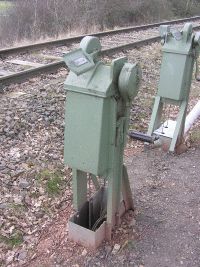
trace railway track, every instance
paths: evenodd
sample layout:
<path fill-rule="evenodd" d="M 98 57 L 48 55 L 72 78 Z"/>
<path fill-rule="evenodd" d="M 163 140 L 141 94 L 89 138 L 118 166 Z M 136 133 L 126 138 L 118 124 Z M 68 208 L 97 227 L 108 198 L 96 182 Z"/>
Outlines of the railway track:
<path fill-rule="evenodd" d="M 62 39 L 50 41 L 39 43 L 22 46 L 16 47 L 7 48 L 0 50 L 0 56 L 3 56 L 12 54 L 17 52 L 21 52 L 40 49 L 44 47 L 59 45 L 63 45 L 68 44 L 72 42 L 79 42 L 85 35 L 79 35 L 73 37 Z M 199 20 L 200 16 L 194 16 L 196 17 L 186 18 L 175 20 L 160 22 L 151 24 L 135 26 L 131 27 L 122 28 L 114 30 L 92 33 L 88 33 L 87 35 L 91 35 L 101 37 L 103 36 L 115 34 L 128 32 L 133 31 L 145 30 L 154 27 L 158 27 L 158 26 L 170 23 L 170 24 L 183 23 L 183 22 Z"/>
<path fill-rule="evenodd" d="M 39 74 L 51 72 L 65 66 L 62 56 L 65 52 L 69 51 L 78 46 L 79 41 L 86 35 L 77 36 L 65 39 L 52 41 L 30 45 L 0 50 L 0 56 L 4 61 L 6 57 L 5 71 L 0 72 L 0 89 L 12 83 L 19 82 Z M 102 55 L 111 54 L 124 49 L 129 49 L 139 47 L 158 41 L 161 37 L 157 35 L 157 27 L 164 24 L 179 24 L 188 21 L 200 21 L 200 15 L 195 17 L 170 21 L 160 22 L 158 23 L 125 28 L 104 32 L 92 33 L 89 35 L 99 36 L 103 45 Z M 15 54 L 19 54 L 28 59 L 30 61 L 17 60 Z M 14 64 L 18 66 L 17 71 L 9 71 L 10 66 Z M 48 49 L 48 53 L 51 52 L 51 55 L 46 55 L 46 50 L 40 51 L 38 55 L 36 51 L 44 48 Z M 193 28 L 196 30 L 200 28 L 200 24 L 198 24 Z M 139 32 L 139 33 L 133 35 L 132 32 Z M 45 53 L 44 58 L 40 53 Z M 111 46 L 112 44 L 118 44 L 113 46 Z M 45 65 L 43 62 L 45 57 Z M 142 40 L 137 40 L 142 37 Z"/>

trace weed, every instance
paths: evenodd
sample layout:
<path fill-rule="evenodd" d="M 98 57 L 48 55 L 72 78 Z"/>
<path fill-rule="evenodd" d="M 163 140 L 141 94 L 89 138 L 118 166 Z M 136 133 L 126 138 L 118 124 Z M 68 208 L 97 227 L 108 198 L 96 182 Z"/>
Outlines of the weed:
<path fill-rule="evenodd" d="M 22 204 L 17 204 L 14 203 L 10 204 L 10 209 L 11 209 L 13 214 L 18 215 L 23 215 L 27 208 Z"/>
<path fill-rule="evenodd" d="M 36 181 L 37 180 L 41 182 L 43 180 L 45 180 L 51 177 L 52 173 L 52 172 L 47 169 L 42 170 L 36 177 Z"/>
<path fill-rule="evenodd" d="M 18 210 L 24 210 L 25 208 L 23 204 L 17 204 L 13 203 L 9 206 L 13 209 Z"/>
<path fill-rule="evenodd" d="M 23 237 L 21 233 L 19 232 L 18 232 L 14 234 L 10 237 L 6 237 L 2 235 L 0 235 L 0 241 L 5 243 L 7 246 L 12 248 L 15 247 L 20 246 L 18 245 L 22 244 L 23 240 Z"/>
<path fill-rule="evenodd" d="M 36 199 L 40 196 L 40 192 L 39 191 L 35 191 L 35 192 L 30 193 L 30 197 Z"/>
<path fill-rule="evenodd" d="M 64 183 L 63 177 L 63 173 L 59 170 L 52 171 L 47 169 L 44 169 L 38 174 L 36 178 L 38 182 L 45 184 L 45 188 L 47 193 L 51 195 L 58 195 L 61 191 L 63 187 L 62 186 Z"/>
<path fill-rule="evenodd" d="M 136 246 L 134 240 L 126 240 L 124 244 L 122 246 L 120 250 L 120 252 L 123 250 L 127 249 L 131 250 L 136 248 Z"/>
<path fill-rule="evenodd" d="M 52 216 L 52 214 L 50 208 L 46 206 L 43 206 L 42 209 L 42 211 L 50 217 Z"/>
<path fill-rule="evenodd" d="M 53 178 L 52 176 L 51 179 L 47 181 L 46 188 L 48 193 L 52 195 L 56 195 L 60 193 L 62 182 L 62 180 L 60 176 L 54 174 Z"/>
<path fill-rule="evenodd" d="M 198 142 L 199 144 L 200 140 L 200 129 L 198 128 L 196 129 L 194 129 L 191 134 L 191 142 L 196 143 Z"/>

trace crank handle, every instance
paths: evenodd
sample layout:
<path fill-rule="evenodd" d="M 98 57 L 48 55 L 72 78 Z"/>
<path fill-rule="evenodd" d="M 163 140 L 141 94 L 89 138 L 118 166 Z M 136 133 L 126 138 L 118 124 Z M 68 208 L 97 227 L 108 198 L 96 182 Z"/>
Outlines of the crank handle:
<path fill-rule="evenodd" d="M 134 139 L 145 142 L 153 144 L 155 141 L 159 139 L 159 136 L 151 136 L 140 132 L 134 131 L 133 131 L 129 133 L 129 136 Z"/>

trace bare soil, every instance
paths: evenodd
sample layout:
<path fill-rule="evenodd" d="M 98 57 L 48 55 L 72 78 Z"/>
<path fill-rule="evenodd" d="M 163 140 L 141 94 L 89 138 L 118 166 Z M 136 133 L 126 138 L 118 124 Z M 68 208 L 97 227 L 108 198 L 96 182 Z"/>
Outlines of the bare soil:
<path fill-rule="evenodd" d="M 137 212 L 136 219 L 136 225 L 138 233 L 143 233 L 142 238 L 136 244 L 136 250 L 138 253 L 137 263 L 141 262 L 146 266 L 175 267 L 182 266 L 186 267 L 196 266 L 200 266 L 200 237 L 199 233 L 200 225 L 200 203 L 199 199 L 200 189 L 199 179 L 200 167 L 199 162 L 200 148 L 188 150 L 188 152 L 179 156 L 175 156 L 163 153 L 159 151 L 149 151 L 133 158 L 132 164 L 130 165 L 131 177 L 134 187 L 135 203 Z"/>
<path fill-rule="evenodd" d="M 200 156 L 200 147 L 192 147 L 188 152 L 178 156 L 167 154 L 158 149 L 154 150 L 149 150 L 126 158 L 131 183 L 134 196 L 135 210 L 134 215 L 131 211 L 125 215 L 121 226 L 113 232 L 113 240 L 109 243 L 105 243 L 95 252 L 88 251 L 82 247 L 75 244 L 67 239 L 67 233 L 65 212 L 62 212 L 57 219 L 48 230 L 38 245 L 35 256 L 29 265 L 33 267 L 60 266 L 103 266 L 166 267 L 200 267 L 200 202 L 199 198 L 200 192 L 199 176 L 200 170 L 199 160 Z M 116 244 L 120 244 L 120 248 L 116 253 L 113 249 Z"/>

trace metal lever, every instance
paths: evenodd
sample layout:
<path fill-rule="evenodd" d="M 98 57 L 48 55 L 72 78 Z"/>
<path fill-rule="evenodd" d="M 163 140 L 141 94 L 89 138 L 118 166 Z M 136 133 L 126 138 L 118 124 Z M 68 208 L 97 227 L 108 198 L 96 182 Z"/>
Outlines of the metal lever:
<path fill-rule="evenodd" d="M 195 61 L 196 63 L 196 68 L 195 75 L 195 79 L 198 81 L 200 81 L 200 76 L 198 76 L 199 72 L 198 64 L 197 57 Z"/>
<path fill-rule="evenodd" d="M 153 143 L 160 138 L 158 137 L 160 136 L 150 136 L 146 134 L 139 132 L 133 131 L 129 133 L 129 136 L 134 139 L 145 142 L 149 143 Z"/>

